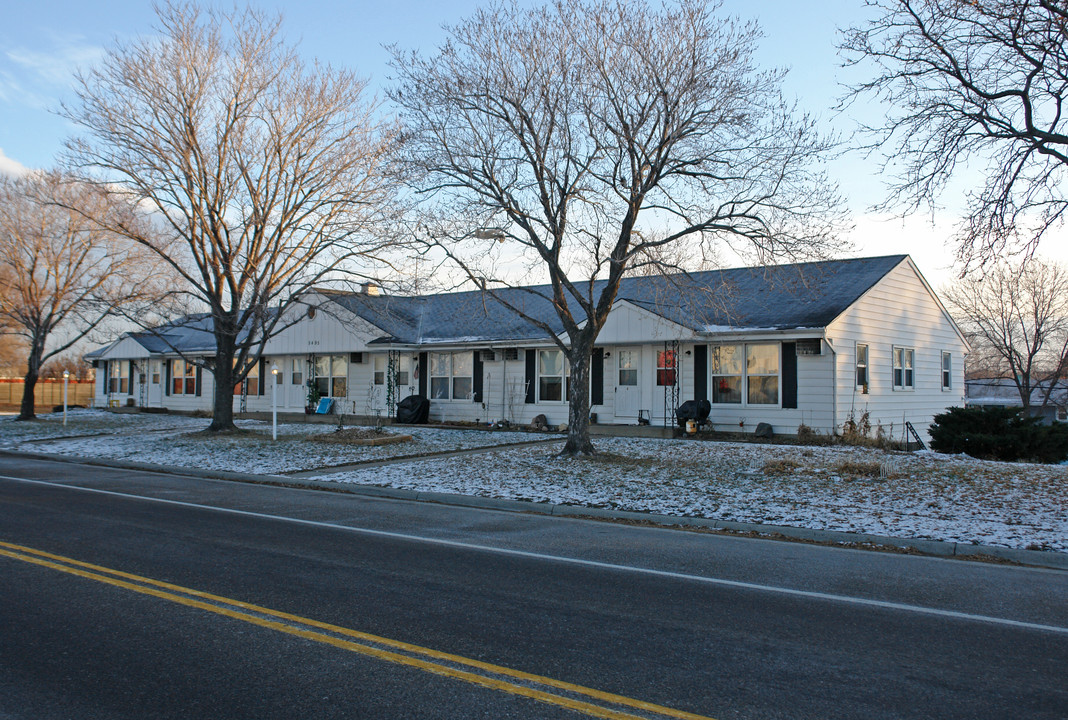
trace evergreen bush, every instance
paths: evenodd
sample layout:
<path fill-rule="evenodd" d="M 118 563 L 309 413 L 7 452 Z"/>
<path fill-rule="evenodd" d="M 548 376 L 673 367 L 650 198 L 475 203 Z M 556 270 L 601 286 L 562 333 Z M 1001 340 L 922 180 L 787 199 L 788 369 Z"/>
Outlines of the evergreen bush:
<path fill-rule="evenodd" d="M 931 447 L 938 452 L 963 453 L 976 458 L 1009 461 L 1022 460 L 1049 463 L 1057 463 L 1068 459 L 1068 424 L 1043 425 L 1040 418 L 1025 416 L 1016 408 L 975 407 L 965 408 L 954 407 L 935 417 L 930 429 Z"/>

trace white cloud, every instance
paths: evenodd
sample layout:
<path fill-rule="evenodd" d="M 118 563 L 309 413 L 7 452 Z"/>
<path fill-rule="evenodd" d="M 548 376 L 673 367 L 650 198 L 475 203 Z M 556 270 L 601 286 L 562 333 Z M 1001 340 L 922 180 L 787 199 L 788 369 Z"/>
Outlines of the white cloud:
<path fill-rule="evenodd" d="M 7 157 L 2 148 L 0 148 L 0 174 L 12 176 L 21 176 L 26 174 L 31 170 L 14 159 Z"/>

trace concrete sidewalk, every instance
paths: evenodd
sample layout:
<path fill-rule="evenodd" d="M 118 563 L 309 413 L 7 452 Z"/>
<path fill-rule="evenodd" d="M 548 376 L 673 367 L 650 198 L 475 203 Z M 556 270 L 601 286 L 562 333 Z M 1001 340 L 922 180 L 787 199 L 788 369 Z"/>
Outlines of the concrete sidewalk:
<path fill-rule="evenodd" d="M 533 513 L 553 516 L 648 524 L 662 527 L 714 531 L 757 536 L 764 538 L 800 541 L 862 549 L 891 549 L 938 557 L 1008 562 L 1060 570 L 1068 570 L 1068 553 L 1019 549 L 914 538 L 901 538 L 867 534 L 740 522 L 694 517 L 682 517 L 590 507 L 399 489 L 315 480 L 315 474 L 323 471 L 305 471 L 292 475 L 262 475 L 225 471 L 218 471 L 126 461 L 83 458 L 65 455 L 0 450 L 0 455 L 143 471 L 212 479 L 334 492 L 520 513 Z M 448 455 L 495 451 L 500 445 L 424 456 L 429 459 Z M 412 457 L 373 461 L 357 465 L 361 467 L 417 460 Z M 337 468 L 324 468 L 331 473 Z"/>

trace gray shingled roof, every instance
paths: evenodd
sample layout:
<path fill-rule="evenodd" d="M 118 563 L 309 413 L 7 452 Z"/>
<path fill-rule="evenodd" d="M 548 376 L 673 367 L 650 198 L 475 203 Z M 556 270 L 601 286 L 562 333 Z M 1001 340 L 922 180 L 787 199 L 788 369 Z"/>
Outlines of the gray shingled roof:
<path fill-rule="evenodd" d="M 685 275 L 624 278 L 616 301 L 627 301 L 699 333 L 710 333 L 757 329 L 768 330 L 817 329 L 825 327 L 891 270 L 907 258 L 906 254 L 889 256 L 702 272 Z M 479 290 L 417 297 L 378 296 L 322 290 L 327 297 L 386 332 L 379 342 L 419 344 L 537 340 L 545 339 L 545 333 Z M 506 300 L 561 333 L 563 328 L 550 302 L 520 287 L 498 291 Z M 535 286 L 529 289 L 548 295 L 550 286 Z M 603 283 L 596 284 L 598 294 Z"/>
<path fill-rule="evenodd" d="M 824 328 L 905 258 L 905 254 L 879 257 L 702 272 L 685 275 L 624 278 L 617 297 L 701 334 L 751 329 L 776 330 Z M 480 290 L 413 297 L 369 295 L 329 290 L 318 291 L 386 333 L 373 342 L 418 345 L 546 340 L 545 333 Z M 152 330 L 127 334 L 153 354 L 210 353 L 216 348 L 209 314 L 189 315 Z M 561 333 L 563 327 L 551 303 L 529 289 L 548 296 L 550 289 L 548 285 L 498 291 L 507 301 Z M 105 347 L 85 355 L 90 361 L 107 351 Z M 604 285 L 597 283 L 596 294 Z"/>

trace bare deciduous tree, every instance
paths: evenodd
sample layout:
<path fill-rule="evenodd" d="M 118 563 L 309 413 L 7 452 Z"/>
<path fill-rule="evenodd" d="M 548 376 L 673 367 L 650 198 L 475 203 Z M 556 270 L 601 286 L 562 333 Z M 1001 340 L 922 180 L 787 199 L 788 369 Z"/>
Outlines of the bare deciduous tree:
<path fill-rule="evenodd" d="M 134 198 L 156 219 L 157 234 L 146 236 L 126 225 L 113 228 L 156 252 L 171 267 L 182 292 L 210 313 L 214 326 L 215 356 L 204 365 L 215 375 L 213 430 L 233 429 L 233 389 L 255 365 L 267 339 L 291 322 L 293 299 L 317 283 L 335 278 L 359 258 L 378 255 L 386 241 L 372 240 L 366 231 L 391 208 L 387 153 L 392 136 L 390 126 L 377 118 L 375 102 L 368 99 L 364 81 L 351 72 L 303 62 L 281 34 L 281 19 L 252 8 L 220 14 L 189 3 L 160 6 L 158 34 L 109 50 L 99 67 L 78 78 L 79 103 L 65 112 L 87 135 L 69 144 L 73 162 L 114 192 Z"/>
<path fill-rule="evenodd" d="M 591 0 L 558 3 L 529 10 L 514 4 L 496 5 L 451 28 L 450 40 L 433 56 L 393 49 L 397 84 L 390 97 L 401 107 L 406 125 L 404 157 L 423 202 L 433 243 L 447 253 L 477 285 L 554 338 L 571 365 L 569 432 L 564 455 L 594 453 L 589 437 L 589 356 L 616 298 L 621 279 L 632 264 L 658 264 L 677 255 L 660 249 L 685 241 L 693 246 L 728 243 L 764 258 L 809 256 L 831 247 L 838 195 L 816 167 L 828 147 L 808 117 L 798 116 L 780 94 L 781 71 L 759 71 L 752 53 L 760 34 L 756 25 L 715 17 L 716 6 L 693 0 L 655 10 L 636 0 Z M 497 291 L 510 285 L 507 267 L 524 266 L 551 288 L 545 295 L 557 312 L 564 332 L 526 314 Z"/>
<path fill-rule="evenodd" d="M 28 348 L 19 420 L 35 418 L 34 391 L 43 363 L 73 347 L 108 318 L 116 316 L 120 310 L 144 300 L 153 286 L 150 275 L 153 262 L 147 262 L 141 247 L 103 228 L 120 223 L 137 226 L 137 219 L 128 204 L 114 202 L 96 188 L 77 183 L 57 173 L 35 173 L 16 179 L 0 179 L 0 328 L 19 337 Z"/>
<path fill-rule="evenodd" d="M 1020 264 L 998 263 L 981 277 L 967 277 L 946 288 L 944 296 L 973 344 L 973 358 L 969 358 L 969 364 L 979 363 L 998 370 L 1000 375 L 1013 378 L 1026 411 L 1033 403 L 1034 392 L 1038 391 L 1042 406 L 1047 405 L 1055 389 L 1064 386 L 1063 376 L 1068 369 L 1068 271 L 1062 266 L 1035 258 Z"/>
<path fill-rule="evenodd" d="M 865 26 L 846 31 L 842 46 L 853 64 L 869 62 L 875 65 L 874 78 L 851 89 L 849 100 L 870 99 L 890 109 L 883 124 L 867 128 L 886 151 L 885 171 L 895 176 L 886 207 L 904 204 L 907 212 L 936 201 L 961 169 L 981 168 L 982 186 L 967 189 L 967 214 L 956 235 L 958 257 L 966 267 L 984 265 L 1011 251 L 1032 255 L 1045 231 L 1061 221 L 1068 204 L 1063 188 L 1068 168 L 1068 133 L 1065 128 L 1064 105 L 1068 98 L 1068 6 L 1051 0 L 871 0 L 867 5 L 878 15 Z"/>

